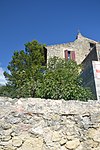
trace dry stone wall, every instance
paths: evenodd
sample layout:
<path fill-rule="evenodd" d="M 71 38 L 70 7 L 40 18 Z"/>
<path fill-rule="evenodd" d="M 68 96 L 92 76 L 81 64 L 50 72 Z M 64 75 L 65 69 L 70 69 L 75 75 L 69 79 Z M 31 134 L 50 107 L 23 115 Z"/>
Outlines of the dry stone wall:
<path fill-rule="evenodd" d="M 16 99 L 6 98 L 0 97 L 0 150 L 100 150 L 100 102 L 98 101 L 90 101 L 86 102 L 57 100 L 49 100 L 34 98 L 20 99 Z"/>

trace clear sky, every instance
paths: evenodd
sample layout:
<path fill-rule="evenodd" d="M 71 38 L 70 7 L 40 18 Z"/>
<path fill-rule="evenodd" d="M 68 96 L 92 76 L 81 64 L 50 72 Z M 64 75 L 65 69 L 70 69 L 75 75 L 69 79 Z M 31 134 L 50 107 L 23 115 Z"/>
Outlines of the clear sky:
<path fill-rule="evenodd" d="M 35 39 L 36 40 L 37 40 L 41 43 L 49 45 L 60 43 L 64 43 L 72 41 L 74 41 L 78 30 L 85 36 L 100 42 L 100 0 L 0 0 L 0 83 L 4 83 L 3 71 L 7 69 L 8 64 L 11 60 L 14 51 L 24 49 L 24 44 Z"/>

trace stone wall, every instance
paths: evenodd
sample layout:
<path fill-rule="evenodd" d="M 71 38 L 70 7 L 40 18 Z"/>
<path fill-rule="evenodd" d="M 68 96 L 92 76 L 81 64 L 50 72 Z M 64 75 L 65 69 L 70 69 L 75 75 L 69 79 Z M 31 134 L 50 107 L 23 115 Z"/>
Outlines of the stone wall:
<path fill-rule="evenodd" d="M 94 77 L 94 73 L 92 61 L 98 61 L 97 53 L 96 48 L 97 47 L 94 47 L 87 56 L 82 63 L 83 68 L 83 72 L 81 74 L 82 79 L 83 83 L 83 86 L 88 87 L 90 88 L 95 97 L 95 99 L 97 99 L 96 90 L 95 81 Z"/>
<path fill-rule="evenodd" d="M 0 150 L 100 150 L 100 102 L 98 101 L 93 101 L 83 102 L 75 101 L 53 100 L 48 100 L 35 98 L 19 99 L 3 98 L 2 96 L 0 99 Z"/>
<path fill-rule="evenodd" d="M 100 61 L 94 61 L 92 62 L 93 66 L 93 71 L 94 75 L 95 87 L 96 91 L 97 99 L 100 100 Z"/>
<path fill-rule="evenodd" d="M 100 61 L 100 43 L 99 41 L 96 45 L 96 48 L 98 61 Z"/>

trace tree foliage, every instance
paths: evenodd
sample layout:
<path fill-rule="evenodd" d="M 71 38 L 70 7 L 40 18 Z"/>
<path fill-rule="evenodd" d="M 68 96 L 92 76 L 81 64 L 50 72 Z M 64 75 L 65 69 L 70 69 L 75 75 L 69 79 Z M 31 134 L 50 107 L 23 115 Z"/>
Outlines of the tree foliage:
<path fill-rule="evenodd" d="M 8 66 L 8 71 L 9 69 L 10 73 L 6 72 L 3 73 L 8 81 L 6 88 L 8 92 L 8 89 L 12 89 L 10 93 L 11 93 L 11 97 L 13 95 L 15 97 L 32 97 L 34 96 L 35 88 L 35 83 L 38 78 L 40 78 L 41 74 L 40 70 L 44 68 L 45 61 L 44 56 L 44 45 L 40 44 L 36 41 L 31 41 L 33 42 L 27 42 L 29 43 L 25 44 L 25 51 L 23 50 L 19 51 L 15 51 L 11 61 Z"/>
<path fill-rule="evenodd" d="M 84 100 L 84 101 L 88 99 L 92 99 L 93 97 L 91 91 L 89 89 L 82 87 L 82 81 L 80 77 L 80 72 L 81 66 L 76 64 L 76 62 L 71 60 L 70 61 L 66 61 L 62 59 L 56 57 L 49 59 L 48 67 L 46 71 L 46 74 L 43 76 L 42 81 L 40 78 L 37 82 L 36 95 L 38 97 L 49 99 L 57 99 L 74 100 Z"/>

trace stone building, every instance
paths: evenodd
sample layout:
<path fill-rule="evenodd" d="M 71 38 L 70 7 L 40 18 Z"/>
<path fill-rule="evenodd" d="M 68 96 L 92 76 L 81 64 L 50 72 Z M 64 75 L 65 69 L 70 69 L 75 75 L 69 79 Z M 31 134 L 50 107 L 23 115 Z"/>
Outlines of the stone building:
<path fill-rule="evenodd" d="M 72 42 L 68 43 L 60 44 L 49 46 L 46 47 L 47 53 L 47 62 L 50 57 L 52 57 L 56 56 L 61 58 L 65 58 L 66 60 L 71 59 L 76 61 L 78 65 L 79 64 L 82 64 L 83 66 L 83 73 L 82 71 L 81 75 L 83 79 L 83 85 L 86 87 L 90 87 L 95 96 L 95 99 L 100 99 L 100 86 L 99 82 L 100 78 L 100 65 L 94 65 L 95 64 L 99 64 L 100 56 L 100 43 L 96 41 L 85 37 L 80 33 L 78 33 L 76 37 L 76 40 Z M 98 74 L 98 76 L 95 75 Z M 95 67 L 97 66 L 97 68 Z M 97 71 L 99 72 L 96 72 Z"/>

